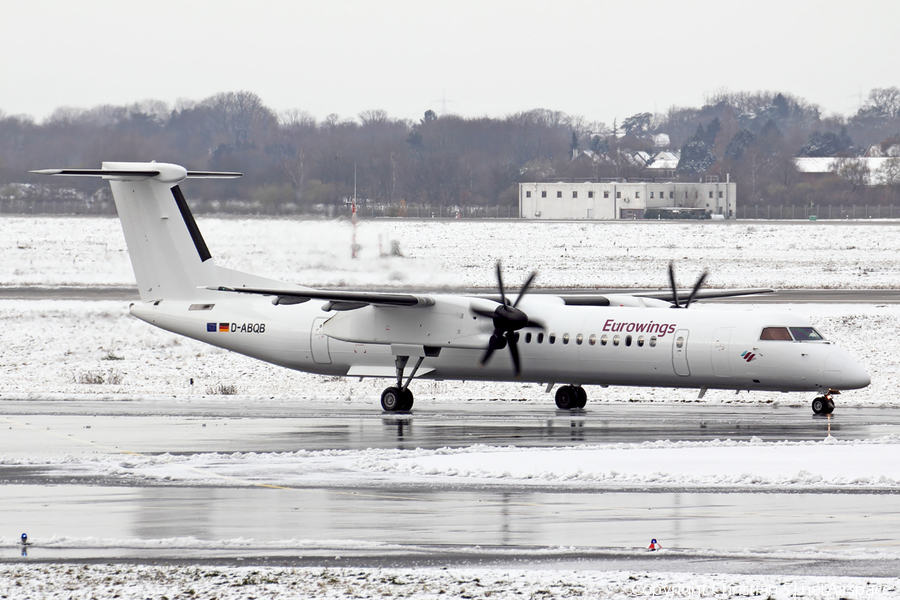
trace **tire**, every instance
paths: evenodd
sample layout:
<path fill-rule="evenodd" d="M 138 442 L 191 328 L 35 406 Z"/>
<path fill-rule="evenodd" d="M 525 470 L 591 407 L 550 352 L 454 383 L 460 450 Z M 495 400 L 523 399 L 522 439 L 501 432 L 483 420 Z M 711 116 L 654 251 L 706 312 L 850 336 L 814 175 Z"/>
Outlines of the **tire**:
<path fill-rule="evenodd" d="M 402 409 L 403 397 L 401 390 L 396 387 L 390 387 L 385 389 L 381 397 L 381 404 L 384 411 L 391 412 L 395 412 Z"/>
<path fill-rule="evenodd" d="M 812 402 L 812 409 L 815 415 L 826 414 L 827 408 L 827 400 L 823 397 L 816 397 Z"/>
<path fill-rule="evenodd" d="M 555 398 L 556 404 L 559 409 L 568 410 L 576 407 L 577 403 L 577 393 L 573 386 L 562 386 L 557 392 Z"/>
<path fill-rule="evenodd" d="M 574 389 L 576 393 L 577 402 L 574 408 L 585 408 L 588 399 L 586 391 L 583 387 L 579 386 L 575 386 Z"/>
<path fill-rule="evenodd" d="M 414 396 L 411 390 L 408 389 L 404 391 L 401 390 L 401 402 L 400 406 L 398 410 L 403 411 L 408 411 L 412 409 L 414 402 Z"/>
<path fill-rule="evenodd" d="M 826 399 L 826 409 L 824 414 L 832 414 L 834 410 L 835 406 L 834 400 L 830 399 Z"/>

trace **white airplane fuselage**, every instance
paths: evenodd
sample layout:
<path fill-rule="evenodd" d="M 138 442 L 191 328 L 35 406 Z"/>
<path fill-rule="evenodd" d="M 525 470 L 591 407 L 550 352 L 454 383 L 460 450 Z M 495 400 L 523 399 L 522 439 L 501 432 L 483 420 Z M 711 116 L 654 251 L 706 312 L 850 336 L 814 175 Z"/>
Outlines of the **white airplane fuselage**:
<path fill-rule="evenodd" d="M 439 316 L 442 321 L 453 319 L 452 328 L 433 326 L 427 346 L 441 351 L 424 359 L 416 377 L 431 379 L 511 381 L 597 385 L 680 387 L 739 390 L 818 391 L 859 388 L 869 384 L 869 377 L 849 354 L 828 341 L 760 340 L 760 332 L 767 326 L 810 327 L 808 320 L 789 313 L 699 309 L 684 310 L 655 307 L 623 307 L 565 306 L 556 297 L 527 297 L 520 306 L 544 323 L 545 329 L 520 329 L 518 346 L 523 366 L 521 375 L 516 377 L 508 355 L 499 351 L 487 366 L 478 365 L 492 328 L 489 319 L 473 318 L 465 308 L 473 299 L 456 296 L 435 296 L 438 306 L 445 301 L 450 309 Z M 404 341 L 401 330 L 421 331 L 434 316 L 431 309 L 367 307 L 347 312 L 323 312 L 321 300 L 290 306 L 274 306 L 269 298 L 235 296 L 212 300 L 198 311 L 196 302 L 172 301 L 132 305 L 131 314 L 159 327 L 210 344 L 288 368 L 319 374 L 366 377 L 394 377 L 397 348 L 402 342 L 421 343 L 421 337 Z M 367 322 L 367 328 L 351 327 L 354 320 Z M 381 333 L 383 340 L 372 339 Z"/>

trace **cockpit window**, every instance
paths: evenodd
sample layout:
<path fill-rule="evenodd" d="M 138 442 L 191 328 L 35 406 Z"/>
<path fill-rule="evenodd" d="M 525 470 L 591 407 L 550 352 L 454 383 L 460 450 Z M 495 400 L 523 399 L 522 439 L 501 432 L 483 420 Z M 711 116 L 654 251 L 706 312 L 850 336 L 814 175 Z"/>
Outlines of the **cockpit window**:
<path fill-rule="evenodd" d="M 790 330 L 795 340 L 800 342 L 811 341 L 824 341 L 824 337 L 812 327 L 791 327 Z"/>
<path fill-rule="evenodd" d="M 767 327 L 762 330 L 760 340 L 769 340 L 792 341 L 792 338 L 787 327 Z"/>

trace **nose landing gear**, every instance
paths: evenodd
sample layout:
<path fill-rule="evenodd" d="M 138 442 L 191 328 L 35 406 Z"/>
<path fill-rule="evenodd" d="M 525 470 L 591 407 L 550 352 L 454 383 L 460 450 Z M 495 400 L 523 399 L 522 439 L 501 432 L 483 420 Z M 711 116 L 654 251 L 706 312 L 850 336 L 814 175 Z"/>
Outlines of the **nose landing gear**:
<path fill-rule="evenodd" d="M 835 404 L 832 398 L 832 392 L 830 392 L 816 398 L 812 401 L 812 409 L 815 415 L 824 415 L 831 414 L 834 410 Z"/>

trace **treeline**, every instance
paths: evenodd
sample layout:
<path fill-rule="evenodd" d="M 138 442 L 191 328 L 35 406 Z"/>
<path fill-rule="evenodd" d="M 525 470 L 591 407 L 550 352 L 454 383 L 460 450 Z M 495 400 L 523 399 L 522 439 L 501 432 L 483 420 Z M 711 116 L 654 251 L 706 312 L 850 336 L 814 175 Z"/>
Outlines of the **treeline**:
<path fill-rule="evenodd" d="M 717 93 L 701 108 L 672 108 L 664 114 L 639 113 L 609 125 L 551 110 L 534 110 L 496 118 L 465 118 L 426 111 L 420 121 L 393 119 L 383 110 L 366 111 L 349 120 L 332 114 L 320 121 L 299 109 L 277 113 L 251 92 L 221 93 L 198 102 L 181 102 L 173 107 L 158 101 L 83 109 L 60 108 L 41 124 L 28 116 L 0 115 L 0 200 L 57 201 L 75 196 L 89 203 L 109 203 L 108 186 L 95 179 L 46 179 L 27 173 L 32 169 L 56 167 L 98 168 L 103 160 L 175 162 L 194 170 L 241 171 L 243 179 L 192 186 L 189 195 L 210 210 L 234 207 L 265 212 L 303 212 L 341 204 L 356 190 L 362 204 L 384 206 L 505 207 L 518 205 L 518 183 L 568 178 L 643 177 L 648 175 L 646 158 L 666 149 L 681 152 L 676 177 L 690 181 L 709 174 L 736 180 L 741 204 L 874 204 L 895 201 L 899 186 L 870 187 L 838 174 L 812 181 L 797 173 L 791 160 L 797 156 L 857 156 L 876 143 L 887 150 L 900 142 L 900 89 L 873 89 L 863 107 L 854 116 L 823 115 L 817 106 L 786 93 Z"/>

